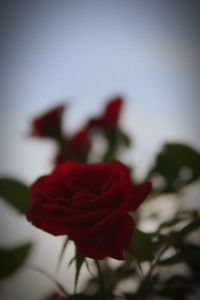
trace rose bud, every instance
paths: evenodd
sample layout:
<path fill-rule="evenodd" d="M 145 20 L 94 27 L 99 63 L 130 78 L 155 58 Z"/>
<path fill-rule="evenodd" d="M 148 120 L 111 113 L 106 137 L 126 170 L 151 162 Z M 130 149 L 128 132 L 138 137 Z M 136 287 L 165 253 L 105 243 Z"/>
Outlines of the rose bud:
<path fill-rule="evenodd" d="M 87 159 L 88 154 L 90 149 L 91 143 L 89 137 L 87 128 L 79 131 L 71 137 L 69 138 L 65 138 L 64 143 L 63 145 L 62 143 L 62 147 L 56 156 L 54 161 L 54 165 L 58 165 L 68 160 L 75 161 L 85 162 Z"/>
<path fill-rule="evenodd" d="M 62 122 L 62 118 L 65 107 L 65 105 L 60 105 L 40 115 L 33 119 L 32 124 L 32 130 L 31 135 L 34 136 L 44 138 L 49 137 L 57 139 L 61 139 L 60 138 L 62 134 L 61 131 Z"/>
<path fill-rule="evenodd" d="M 112 99 L 107 103 L 105 108 L 104 111 L 101 116 L 91 119 L 88 123 L 88 128 L 92 129 L 93 128 L 100 128 L 106 130 L 110 130 L 117 129 L 122 106 L 123 102 L 123 100 L 121 97 L 117 97 Z"/>

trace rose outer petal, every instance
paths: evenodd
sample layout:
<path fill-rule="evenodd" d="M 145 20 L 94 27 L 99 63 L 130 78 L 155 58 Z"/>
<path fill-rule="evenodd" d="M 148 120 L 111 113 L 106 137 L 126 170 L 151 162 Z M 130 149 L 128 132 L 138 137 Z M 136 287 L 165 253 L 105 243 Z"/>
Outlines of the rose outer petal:
<path fill-rule="evenodd" d="M 108 256 L 120 260 L 124 260 L 124 251 L 127 247 L 131 239 L 133 231 L 134 223 L 132 217 L 127 215 L 121 219 L 118 223 L 111 227 L 108 227 L 106 231 L 100 235 L 96 235 L 93 239 L 83 240 L 79 241 L 79 240 L 75 241 L 76 246 L 78 250 L 82 255 L 95 259 L 103 259 Z"/>
<path fill-rule="evenodd" d="M 134 185 L 133 192 L 133 196 L 130 203 L 130 211 L 134 211 L 137 210 L 137 209 L 147 196 L 150 192 L 152 188 L 152 186 L 151 182 L 147 182 L 141 185 L 135 186 Z"/>

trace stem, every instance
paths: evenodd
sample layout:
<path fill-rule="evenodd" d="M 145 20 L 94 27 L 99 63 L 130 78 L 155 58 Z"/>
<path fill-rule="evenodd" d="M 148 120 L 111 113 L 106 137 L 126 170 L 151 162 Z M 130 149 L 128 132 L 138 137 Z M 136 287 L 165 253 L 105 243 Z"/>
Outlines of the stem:
<path fill-rule="evenodd" d="M 136 264 L 136 265 L 138 272 L 139 279 L 143 280 L 144 277 L 143 270 L 139 261 L 137 259 Z"/>
<path fill-rule="evenodd" d="M 161 247 L 160 251 L 155 259 L 154 259 L 148 272 L 145 279 L 148 278 L 150 278 L 157 264 L 164 253 L 169 247 L 170 245 L 169 243 L 165 243 L 167 244 L 163 245 L 163 247 Z"/>
<path fill-rule="evenodd" d="M 139 299 L 146 300 L 144 299 L 149 299 L 149 296 L 154 294 L 154 283 L 151 281 L 152 277 L 153 279 L 152 274 L 154 270 L 161 258 L 163 254 L 168 248 L 170 245 L 171 244 L 167 243 L 163 245 L 162 245 L 157 254 L 157 255 L 152 262 L 146 276 L 144 276 L 142 277 L 137 291 L 137 295 L 136 298 Z M 139 270 L 139 265 L 137 265 L 137 266 Z"/>
<path fill-rule="evenodd" d="M 108 299 L 107 298 L 106 292 L 104 279 L 100 264 L 98 260 L 95 260 L 95 262 L 97 269 L 99 281 L 100 286 L 100 290 L 101 290 L 105 297 L 104 299 Z"/>
<path fill-rule="evenodd" d="M 100 264 L 98 260 L 95 260 L 96 265 L 98 273 L 99 280 L 101 289 L 104 290 L 105 290 L 104 281 L 104 280 Z"/>

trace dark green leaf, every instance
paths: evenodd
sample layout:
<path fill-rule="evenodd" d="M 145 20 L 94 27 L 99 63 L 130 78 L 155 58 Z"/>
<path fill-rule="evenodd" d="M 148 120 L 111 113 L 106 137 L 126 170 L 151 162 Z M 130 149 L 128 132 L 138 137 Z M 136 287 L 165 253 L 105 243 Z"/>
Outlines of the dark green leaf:
<path fill-rule="evenodd" d="M 173 227 L 173 226 L 178 224 L 179 223 L 183 221 L 183 217 L 175 217 L 165 222 L 161 223 L 158 229 L 158 231 L 163 230 L 161 229 L 168 228 Z"/>
<path fill-rule="evenodd" d="M 76 251 L 75 260 L 76 271 L 75 272 L 75 277 L 74 292 L 76 292 L 76 290 L 77 286 L 80 273 L 81 269 L 82 266 L 85 261 L 85 257 L 83 256 L 79 253 L 77 252 L 79 251 Z"/>
<path fill-rule="evenodd" d="M 182 262 L 185 262 L 190 268 L 195 279 L 199 281 L 200 281 L 200 267 L 199 269 L 200 263 L 200 246 L 188 243 L 180 245 L 179 250 L 180 255 L 182 255 Z"/>
<path fill-rule="evenodd" d="M 184 300 L 188 299 L 188 295 L 194 293 L 195 289 L 191 280 L 192 279 L 181 275 L 174 275 L 165 281 L 162 285 L 162 287 L 158 292 L 161 296 L 168 297 L 170 297 L 170 299 L 179 300 Z"/>
<path fill-rule="evenodd" d="M 121 131 L 118 131 L 118 138 L 120 142 L 120 144 L 127 146 L 125 147 L 130 147 L 131 143 L 131 141 L 128 135 L 125 133 Z"/>
<path fill-rule="evenodd" d="M 29 188 L 23 183 L 14 179 L 8 178 L 0 178 L 0 196 L 10 205 L 14 208 L 20 213 L 22 214 L 26 213 L 27 210 L 31 201 L 30 192 Z"/>
<path fill-rule="evenodd" d="M 164 259 L 159 262 L 159 264 L 165 266 L 179 263 L 184 261 L 185 259 L 183 253 L 179 252 L 178 253 L 168 258 Z"/>
<path fill-rule="evenodd" d="M 185 262 L 186 263 L 190 266 L 195 266 L 198 268 L 199 268 L 200 262 L 200 247 L 196 245 L 190 244 L 183 244 L 179 246 L 178 252 L 174 255 L 166 259 L 164 259 L 160 261 L 160 265 L 167 265 L 176 264 L 181 262 Z"/>
<path fill-rule="evenodd" d="M 136 268 L 129 266 L 126 265 L 126 263 L 125 261 L 122 265 L 115 269 L 110 269 L 110 271 L 109 273 L 104 275 L 106 279 L 106 286 L 108 290 L 114 290 L 115 287 L 124 280 L 127 280 L 128 278 L 132 278 L 135 276 L 136 272 Z M 98 284 L 98 282 L 94 282 L 97 284 Z"/>
<path fill-rule="evenodd" d="M 131 277 L 136 273 L 136 269 L 135 269 L 132 267 L 126 268 L 125 262 L 123 265 L 117 268 L 113 274 L 113 276 L 114 274 L 116 278 L 116 282 L 123 279 L 127 279 L 126 278 L 131 276 Z"/>
<path fill-rule="evenodd" d="M 67 298 L 69 300 L 87 300 L 91 299 L 91 297 L 81 293 L 80 294 L 72 295 Z"/>
<path fill-rule="evenodd" d="M 136 229 L 133 235 L 131 242 L 127 251 L 129 253 L 139 260 L 140 262 L 147 261 L 151 261 L 153 258 L 153 250 L 152 239 L 152 235 L 150 234 L 145 233 L 137 229 Z"/>
<path fill-rule="evenodd" d="M 167 244 L 177 249 L 181 248 L 184 243 L 185 245 L 185 240 L 191 232 L 192 233 L 193 233 L 200 228 L 200 218 L 196 216 L 193 216 L 195 220 L 193 220 L 182 228 L 178 230 L 173 230 L 167 234 L 162 234 L 158 231 L 161 231 L 159 230 L 165 227 L 160 226 L 157 232 L 158 232 L 157 238 L 158 239 L 154 240 L 154 244 L 155 248 L 159 248 L 160 244 Z M 166 264 L 177 263 L 182 259 L 182 258 L 180 254 L 176 254 L 175 256 L 171 258 L 166 260 Z M 168 225 L 176 225 L 176 222 L 174 223 L 172 218 L 171 222 L 167 223 L 163 223 L 164 226 L 165 224 L 168 228 Z"/>
<path fill-rule="evenodd" d="M 67 237 L 64 242 L 62 247 L 58 261 L 58 263 L 57 267 L 59 268 L 60 265 L 64 254 L 69 241 L 69 238 Z"/>
<path fill-rule="evenodd" d="M 190 221 L 188 224 L 178 231 L 171 231 L 170 235 L 168 240 L 171 240 L 172 244 L 176 243 L 176 241 L 182 241 L 188 235 L 196 230 L 200 228 L 200 218 L 198 215 L 194 216 L 196 215 L 187 214 L 189 215 L 185 215 L 174 217 L 171 219 L 165 222 L 161 223 L 157 230 L 157 233 L 159 233 L 164 229 L 168 228 L 168 229 L 172 230 L 174 225 L 180 224 L 181 222 Z M 192 216 L 193 220 L 191 220 L 191 218 Z M 167 235 L 164 236 L 167 238 Z M 159 236 L 162 237 L 162 235 Z"/>
<path fill-rule="evenodd" d="M 0 272 L 0 277 L 3 278 L 11 275 L 16 271 L 17 271 L 19 267 L 21 267 L 26 259 L 29 253 L 31 248 L 31 244 L 26 244 L 24 245 L 9 249 L 1 248 L 0 251 L 0 267 L 1 265 Z"/>
<path fill-rule="evenodd" d="M 103 156 L 102 160 L 106 162 L 109 162 L 117 158 L 117 155 L 120 149 L 125 147 L 129 147 L 131 143 L 131 142 L 127 134 L 118 129 L 114 129 L 114 130 L 105 131 L 105 136 L 107 143 L 107 147 L 106 151 Z"/>
<path fill-rule="evenodd" d="M 154 190 L 155 192 L 168 193 L 178 192 L 182 188 L 191 183 L 194 182 L 200 178 L 200 153 L 191 147 L 187 145 L 179 143 L 169 143 L 164 145 L 157 157 L 155 162 L 153 166 L 150 170 L 148 174 L 147 178 L 153 180 Z"/>
<path fill-rule="evenodd" d="M 187 235 L 196 230 L 199 228 L 200 228 L 200 218 L 198 218 L 194 220 L 188 224 L 181 230 L 180 230 L 178 234 L 180 240 L 181 239 L 182 239 L 186 237 Z"/>
<path fill-rule="evenodd" d="M 103 156 L 102 160 L 105 162 L 109 162 L 115 159 L 116 159 L 116 155 L 118 150 L 118 145 L 117 140 L 115 135 L 111 136 L 113 135 L 107 135 L 107 147 L 106 151 Z"/>
<path fill-rule="evenodd" d="M 200 219 L 199 217 L 194 220 L 193 220 L 188 224 L 178 231 L 172 231 L 168 236 L 166 235 L 165 237 L 166 241 L 167 241 L 172 245 L 177 248 L 179 248 L 179 245 L 182 245 L 184 242 L 184 240 L 189 234 L 194 232 L 200 228 Z"/>
<path fill-rule="evenodd" d="M 114 299 L 112 295 L 109 295 L 109 297 L 105 299 L 104 296 L 100 293 L 92 295 L 88 295 L 81 293 L 80 294 L 72 295 L 66 298 L 69 300 L 104 300 L 108 299 L 106 300 L 110 300 Z"/>

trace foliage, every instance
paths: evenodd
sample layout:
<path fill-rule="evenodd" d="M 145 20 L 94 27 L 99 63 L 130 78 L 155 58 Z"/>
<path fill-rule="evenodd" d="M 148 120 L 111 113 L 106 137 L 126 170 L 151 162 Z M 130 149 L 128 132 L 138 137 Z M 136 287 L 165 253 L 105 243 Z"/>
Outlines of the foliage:
<path fill-rule="evenodd" d="M 194 182 L 200 178 L 200 156 L 199 152 L 194 149 L 190 146 L 185 144 L 177 143 L 168 143 L 164 145 L 156 158 L 153 166 L 150 170 L 147 177 L 153 180 L 156 179 L 159 181 L 155 188 L 155 192 L 162 193 L 175 193 L 179 191 L 187 185 Z"/>
<path fill-rule="evenodd" d="M 30 202 L 30 192 L 29 187 L 28 187 L 23 183 L 15 179 L 9 178 L 0 178 L 0 196 L 10 205 L 21 214 L 25 214 L 26 211 L 29 206 Z"/>
<path fill-rule="evenodd" d="M 1 264 L 0 275 L 1 279 L 2 279 L 11 275 L 17 271 L 23 264 L 24 262 L 27 258 L 30 252 L 31 248 L 31 244 L 25 244 L 17 247 L 11 248 L 0 248 L 0 266 Z"/>

